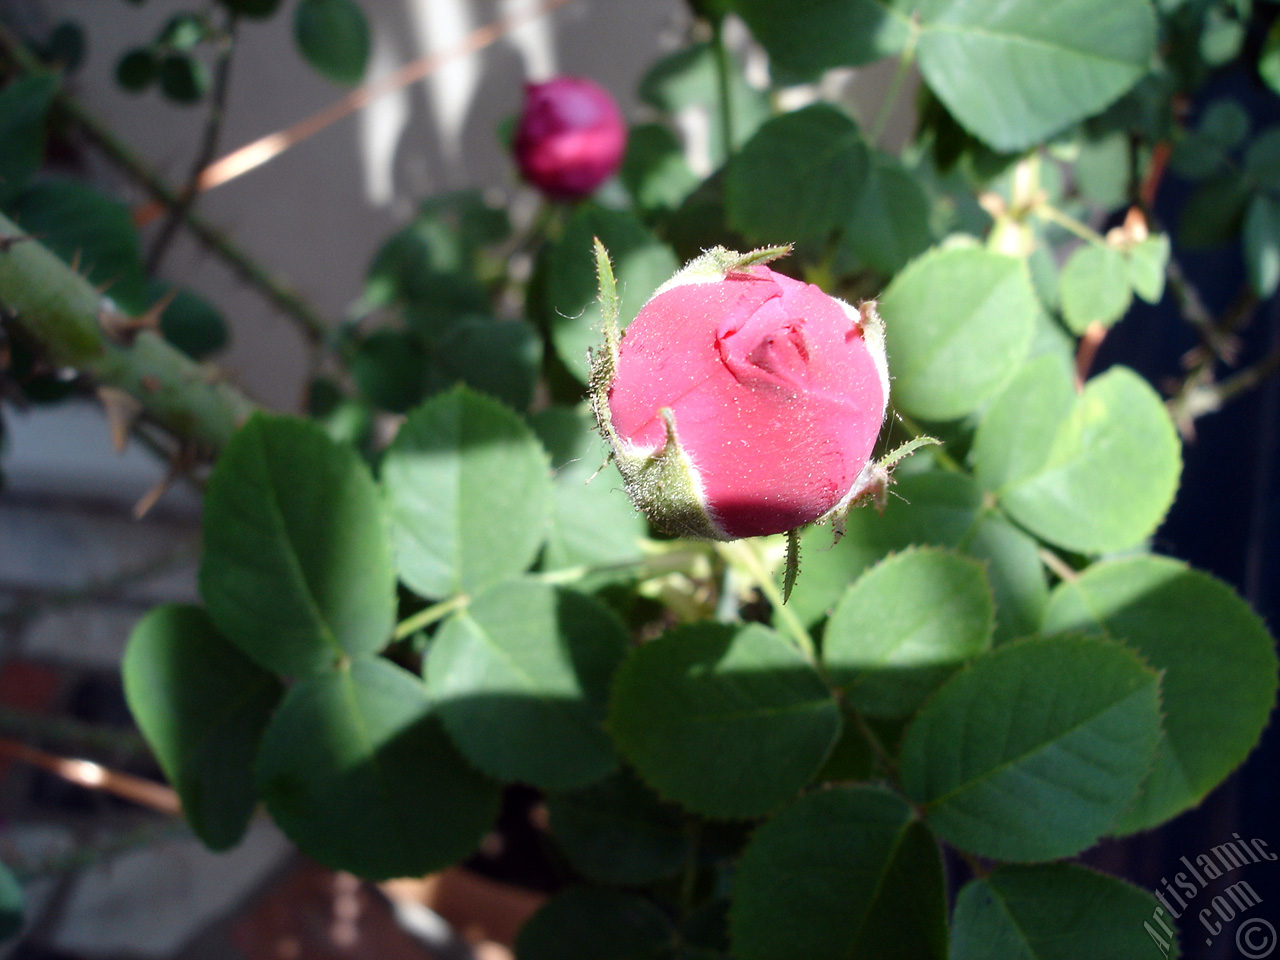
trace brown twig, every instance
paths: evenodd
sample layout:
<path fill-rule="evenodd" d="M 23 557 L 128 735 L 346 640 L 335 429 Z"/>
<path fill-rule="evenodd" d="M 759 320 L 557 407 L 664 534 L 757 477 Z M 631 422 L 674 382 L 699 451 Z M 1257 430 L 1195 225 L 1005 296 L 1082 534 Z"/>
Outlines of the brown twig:
<path fill-rule="evenodd" d="M 1169 401 L 1171 413 L 1185 437 L 1190 434 L 1194 420 L 1207 414 L 1218 411 L 1242 394 L 1258 386 L 1269 377 L 1280 371 L 1280 348 L 1275 348 L 1255 363 L 1238 371 L 1220 382 L 1187 380 L 1187 386 Z"/>
<path fill-rule="evenodd" d="M 518 27 L 542 17 L 568 4 L 571 0 L 547 0 L 534 9 L 500 18 L 476 29 L 457 45 L 447 50 L 427 55 L 411 62 L 389 75 L 359 87 L 327 107 L 285 129 L 266 135 L 235 150 L 205 167 L 195 181 L 198 192 L 203 192 L 224 184 L 266 163 L 297 144 L 323 131 L 333 124 L 357 112 L 375 100 L 425 78 L 448 63 L 482 50 Z M 135 210 L 134 220 L 141 225 L 151 222 L 160 214 L 159 204 L 150 204 Z"/>
<path fill-rule="evenodd" d="M 1107 334 L 1109 328 L 1103 324 L 1095 321 L 1088 326 L 1078 344 L 1075 361 L 1075 374 L 1077 390 L 1081 390 L 1089 374 L 1099 349 Z"/>
<path fill-rule="evenodd" d="M 214 158 L 225 115 L 233 54 L 235 49 L 237 17 L 234 11 L 228 11 L 219 45 L 209 112 L 200 148 L 192 164 L 188 178 L 178 197 L 178 203 L 171 206 L 148 252 L 145 264 L 146 273 L 153 274 L 157 272 L 170 245 L 194 204 L 199 191 L 199 179 L 202 172 Z"/>
<path fill-rule="evenodd" d="M 171 788 L 147 779 L 119 772 L 92 761 L 58 756 L 9 739 L 0 738 L 0 756 L 26 763 L 51 773 L 71 783 L 93 790 L 100 790 L 163 813 L 177 816 L 181 814 L 181 805 L 176 793 Z"/>

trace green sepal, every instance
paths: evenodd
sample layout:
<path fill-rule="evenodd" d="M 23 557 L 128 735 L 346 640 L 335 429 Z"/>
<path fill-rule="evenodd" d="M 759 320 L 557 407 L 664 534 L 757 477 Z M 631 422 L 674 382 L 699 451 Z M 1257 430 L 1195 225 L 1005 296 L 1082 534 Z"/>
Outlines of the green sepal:
<path fill-rule="evenodd" d="M 619 303 L 615 278 L 608 253 L 600 239 L 596 237 L 594 241 L 603 326 L 604 348 L 590 350 L 591 371 L 589 383 L 590 405 L 600 431 L 612 450 L 617 450 L 618 439 L 612 427 L 608 404 L 608 392 L 616 374 L 620 338 L 618 329 Z"/>
<path fill-rule="evenodd" d="M 783 585 L 783 604 L 788 601 L 797 579 L 800 566 L 800 547 L 799 536 L 800 528 L 794 528 L 786 533 L 786 548 L 785 569 Z"/>
<path fill-rule="evenodd" d="M 653 298 L 675 287 L 689 284 L 718 282 L 732 274 L 745 272 L 752 267 L 762 265 L 790 254 L 793 246 L 789 245 L 764 247 L 743 253 L 718 246 L 704 251 L 702 255 L 690 261 L 654 292 Z"/>
<path fill-rule="evenodd" d="M 733 539 L 722 530 L 704 506 L 700 479 L 696 469 L 679 444 L 674 414 L 668 407 L 659 411 L 666 426 L 666 441 L 662 449 L 651 453 L 633 448 L 624 441 L 614 444 L 614 459 L 623 477 L 625 489 L 635 505 L 659 529 L 671 535 L 723 541 Z"/>

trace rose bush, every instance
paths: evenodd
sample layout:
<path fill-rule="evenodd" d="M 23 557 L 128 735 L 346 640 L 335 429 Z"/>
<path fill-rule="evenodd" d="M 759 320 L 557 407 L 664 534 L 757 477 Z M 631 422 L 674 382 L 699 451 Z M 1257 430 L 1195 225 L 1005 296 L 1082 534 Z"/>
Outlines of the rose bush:
<path fill-rule="evenodd" d="M 1277 661 L 1267 626 L 1231 584 L 1157 551 L 1175 548 L 1242 579 L 1274 621 L 1275 545 L 1264 508 L 1276 485 L 1256 385 L 1280 368 L 1268 325 L 1248 322 L 1280 289 L 1280 6 L 1240 0 L 698 0 L 682 45 L 640 77 L 627 131 L 608 93 L 577 77 L 533 86 L 513 147 L 524 185 L 430 197 L 376 252 L 342 322 L 329 322 L 192 209 L 200 179 L 166 190 L 76 100 L 67 35 L 0 39 L 0 400 L 19 406 L 102 400 L 122 438 L 131 426 L 204 491 L 199 602 L 155 607 L 136 626 L 123 661 L 124 695 L 195 835 L 215 850 L 236 845 L 260 808 L 314 861 L 373 880 L 467 864 L 551 894 L 515 944 L 519 960 L 623 956 L 673 960 L 983 960 L 1176 956 L 1176 915 L 1147 892 L 1184 869 L 1189 821 L 1248 840 L 1273 829 L 1274 752 L 1254 751 L 1276 701 Z M 225 330 L 215 306 L 155 275 L 169 232 L 157 225 L 142 257 L 136 209 L 69 174 L 101 149 L 302 328 L 312 355 L 305 411 L 266 414 L 207 362 Z M 301 53 L 332 80 L 360 74 L 371 37 L 353 0 L 214 0 L 120 54 L 130 90 L 190 104 L 205 73 L 220 74 L 255 18 L 294 9 Z M 915 456 L 882 510 L 849 513 L 842 538 L 794 527 L 838 512 L 931 434 L 945 441 Z M 116 763 L 117 738 L 31 716 L 6 733 Z M 47 606 L 22 588 L 0 618 L 16 635 L 76 598 L 58 589 Z M 151 566 L 86 585 L 86 595 L 153 596 Z M 900 62 L 880 104 L 844 73 L 888 56 Z M 0 867 L 0 934 L 18 924 L 14 878 Z M 1106 863 L 1138 886 L 1068 861 L 1107 839 Z M 1199 947 L 1202 894 L 1180 919 L 1189 950 Z M 783 264 L 726 249 L 791 243 Z M 913 109 L 899 95 L 916 67 L 922 85 Z M 1234 429 L 1206 415 L 1238 402 Z M 17 863 L 23 882 L 61 867 Z M 593 4 L 597 26 L 622 4 Z"/>

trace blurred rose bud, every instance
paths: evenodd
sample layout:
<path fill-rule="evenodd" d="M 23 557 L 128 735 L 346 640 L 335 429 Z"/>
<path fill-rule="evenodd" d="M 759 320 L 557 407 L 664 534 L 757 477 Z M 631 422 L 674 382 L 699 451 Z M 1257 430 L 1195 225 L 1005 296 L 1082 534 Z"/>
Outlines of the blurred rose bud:
<path fill-rule="evenodd" d="M 743 255 L 717 247 L 691 263 L 656 291 L 620 339 L 606 318 L 606 346 L 593 360 L 592 404 L 634 502 L 659 528 L 675 534 L 725 540 L 778 533 L 836 515 L 887 476 L 870 458 L 885 416 L 889 385 L 882 328 L 872 302 L 858 309 L 761 264 L 786 250 Z M 611 316 L 612 280 L 606 257 L 599 248 L 605 317 Z"/>
<path fill-rule="evenodd" d="M 607 91 L 589 79 L 562 75 L 545 83 L 527 85 L 525 102 L 514 139 L 515 159 L 524 178 L 550 196 L 562 199 L 576 199 L 588 195 L 618 170 L 625 150 L 627 135 L 625 122 L 616 103 Z"/>

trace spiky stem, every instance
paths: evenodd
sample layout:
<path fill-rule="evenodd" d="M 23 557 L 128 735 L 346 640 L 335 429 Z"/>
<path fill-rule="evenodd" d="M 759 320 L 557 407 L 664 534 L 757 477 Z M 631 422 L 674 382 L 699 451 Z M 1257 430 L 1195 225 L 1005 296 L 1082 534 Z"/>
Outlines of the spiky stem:
<path fill-rule="evenodd" d="M 112 337 L 107 329 L 123 320 L 109 299 L 39 242 L 25 235 L 15 223 L 0 214 L 0 303 L 16 317 L 16 323 L 46 351 L 53 363 L 83 371 L 99 384 L 120 389 L 137 400 L 151 419 L 181 439 L 191 441 L 212 452 L 220 449 L 256 407 L 230 384 L 215 382 L 209 369 L 201 367 L 148 328 Z"/>

